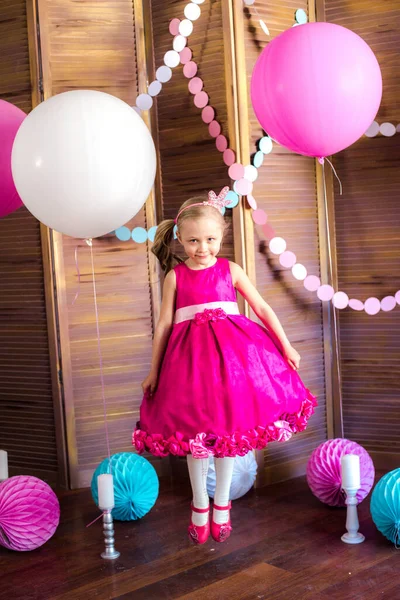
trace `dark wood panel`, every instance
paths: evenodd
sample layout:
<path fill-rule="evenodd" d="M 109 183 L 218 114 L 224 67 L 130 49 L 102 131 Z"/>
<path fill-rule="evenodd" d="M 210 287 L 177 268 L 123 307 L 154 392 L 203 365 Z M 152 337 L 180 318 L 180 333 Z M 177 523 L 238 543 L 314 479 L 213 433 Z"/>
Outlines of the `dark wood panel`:
<path fill-rule="evenodd" d="M 122 556 L 114 562 L 102 562 L 103 541 L 100 522 L 87 529 L 83 526 L 98 515 L 88 490 L 61 495 L 61 523 L 54 537 L 38 551 L 23 554 L 0 549 L 0 569 L 8 575 L 0 579 L 0 599 L 27 600 L 27 589 L 33 590 L 29 597 L 42 600 L 84 600 L 95 596 L 99 600 L 204 600 L 256 600 L 287 600 L 291 598 L 301 600 L 393 600 L 399 596 L 398 557 L 394 548 L 376 529 L 370 517 L 368 497 L 359 507 L 360 528 L 367 541 L 357 546 L 345 545 L 339 537 L 345 532 L 345 510 L 328 508 L 313 497 L 304 479 L 299 479 L 252 492 L 233 503 L 232 515 L 233 531 L 229 541 L 216 545 L 211 538 L 204 546 L 196 547 L 189 541 L 186 531 L 189 517 L 190 490 L 186 484 L 171 486 L 169 481 L 161 481 L 161 492 L 156 505 L 148 515 L 137 522 L 115 522 L 115 543 Z"/>
<path fill-rule="evenodd" d="M 400 135 L 389 138 L 379 136 L 371 139 L 364 137 L 348 149 L 334 156 L 334 163 L 343 185 L 343 196 L 335 186 L 335 219 L 337 242 L 337 257 L 339 286 L 350 296 L 364 301 L 371 296 L 381 299 L 387 295 L 393 295 L 400 287 L 400 208 L 398 203 L 400 151 Z M 398 463 L 400 456 L 398 429 L 400 406 L 398 387 L 400 367 L 400 310 L 398 306 L 392 311 L 372 316 L 347 309 L 340 312 L 341 365 L 343 386 L 343 412 L 345 436 L 362 444 L 383 465 L 390 457 Z M 383 98 L 376 120 L 380 123 L 388 121 L 397 125 L 399 121 L 400 67 L 399 47 L 400 5 L 394 0 L 378 4 L 368 0 L 347 1 L 341 0 L 325 0 L 325 19 L 352 29 L 368 43 L 377 56 L 383 76 Z M 381 451 L 387 454 L 380 458 Z"/>

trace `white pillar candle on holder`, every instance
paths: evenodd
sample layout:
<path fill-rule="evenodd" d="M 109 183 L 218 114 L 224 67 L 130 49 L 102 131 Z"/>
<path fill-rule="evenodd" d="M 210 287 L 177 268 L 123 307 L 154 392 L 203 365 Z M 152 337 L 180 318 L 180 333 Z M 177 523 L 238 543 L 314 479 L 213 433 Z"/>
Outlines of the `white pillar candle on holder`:
<path fill-rule="evenodd" d="M 4 450 L 0 450 L 0 481 L 7 479 L 8 479 L 8 455 L 6 451 Z"/>
<path fill-rule="evenodd" d="M 97 477 L 98 491 L 98 505 L 101 510 L 111 510 L 114 506 L 114 499 L 113 476 L 110 474 L 102 474 Z"/>
<path fill-rule="evenodd" d="M 360 456 L 353 454 L 348 454 L 341 457 L 341 467 L 342 489 L 360 489 Z"/>

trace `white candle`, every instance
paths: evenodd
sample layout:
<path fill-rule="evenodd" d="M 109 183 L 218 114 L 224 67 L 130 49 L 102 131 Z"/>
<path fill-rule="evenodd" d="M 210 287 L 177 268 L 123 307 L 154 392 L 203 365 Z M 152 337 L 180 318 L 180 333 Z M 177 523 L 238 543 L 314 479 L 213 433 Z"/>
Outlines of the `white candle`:
<path fill-rule="evenodd" d="M 343 489 L 347 489 L 351 488 L 359 490 L 360 486 L 360 459 L 358 455 L 348 454 L 341 457 L 341 465 L 342 487 Z"/>
<path fill-rule="evenodd" d="M 98 491 L 98 505 L 101 510 L 111 510 L 114 506 L 114 499 L 113 476 L 110 474 L 102 474 L 97 477 Z"/>
<path fill-rule="evenodd" d="M 6 451 L 2 450 L 0 450 L 0 481 L 7 479 L 8 479 L 8 456 Z"/>

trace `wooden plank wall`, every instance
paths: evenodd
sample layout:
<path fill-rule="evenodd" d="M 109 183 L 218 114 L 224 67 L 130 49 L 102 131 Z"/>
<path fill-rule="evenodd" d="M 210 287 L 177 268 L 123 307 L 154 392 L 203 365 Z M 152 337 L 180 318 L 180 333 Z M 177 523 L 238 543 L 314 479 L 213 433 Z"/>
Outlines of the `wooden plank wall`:
<path fill-rule="evenodd" d="M 9 453 L 9 475 L 24 474 L 35 475 L 51 483 L 56 483 L 58 469 L 46 311 L 40 228 L 39 222 L 23 207 L 14 213 L 0 220 L 0 446 Z M 17 106 L 28 114 L 32 107 L 27 14 L 27 4 L 25 0 L 0 0 L 0 98 Z"/>
<path fill-rule="evenodd" d="M 208 134 L 208 126 L 201 121 L 201 109 L 194 107 L 193 96 L 188 89 L 189 80 L 184 77 L 182 64 L 173 70 L 173 76 L 156 100 L 157 131 L 159 147 L 161 182 L 159 202 L 161 206 L 160 218 L 174 218 L 181 204 L 193 195 L 205 194 L 211 189 L 218 191 L 231 183 L 220 153 L 215 146 L 215 140 Z M 198 76 L 204 80 L 204 90 L 210 95 L 210 103 L 216 110 L 216 115 L 226 136 L 228 131 L 227 96 L 225 72 L 225 51 L 222 30 L 222 0 L 208 0 L 201 6 L 202 12 L 201 17 L 194 24 L 194 31 L 190 38 L 189 45 L 193 52 L 193 58 L 199 65 Z M 153 63 L 155 68 L 162 66 L 164 53 L 172 49 L 173 36 L 169 32 L 169 23 L 172 18 L 182 18 L 186 0 L 167 2 L 163 0 L 151 0 L 151 10 L 153 53 Z M 222 255 L 234 260 L 233 231 L 231 227 L 224 242 Z M 227 219 L 231 219 L 231 211 L 227 209 Z"/>
<path fill-rule="evenodd" d="M 147 374 L 151 359 L 152 329 L 152 311 L 148 245 L 120 241 L 112 234 L 93 241 L 93 245 L 100 324 L 101 349 L 103 355 L 106 402 L 112 454 L 122 451 L 131 451 L 131 433 L 138 418 L 141 399 L 141 382 Z M 134 8 L 131 0 L 120 0 L 103 2 L 63 0 L 41 0 L 40 11 L 42 38 L 44 85 L 46 97 L 72 89 L 93 89 L 110 93 L 133 105 L 138 94 L 137 45 Z M 56 254 L 57 286 L 60 316 L 61 356 L 63 374 L 71 487 L 81 487 L 89 484 L 93 470 L 107 454 L 102 400 L 89 249 L 84 241 L 54 234 Z M 144 208 L 127 226 L 148 227 L 148 217 Z M 78 280 L 75 258 L 76 246 L 81 277 L 79 296 L 74 304 L 73 300 L 78 289 Z"/>
<path fill-rule="evenodd" d="M 348 149 L 334 156 L 334 164 L 343 185 L 343 196 L 335 184 L 335 217 L 339 287 L 351 296 L 365 301 L 369 297 L 381 298 L 395 293 L 400 287 L 400 207 L 398 198 L 400 182 L 400 133 L 390 138 L 380 136 L 370 139 L 364 137 Z M 373 456 L 376 466 L 385 469 L 398 466 L 400 458 L 400 442 L 399 423 L 400 407 L 399 384 L 400 362 L 400 306 L 391 311 L 372 316 L 347 309 L 340 312 L 340 332 L 344 435 L 363 445 Z M 380 64 L 383 78 L 383 99 L 376 119 L 380 124 L 388 121 L 397 125 L 400 121 L 400 54 L 400 6 L 397 0 L 389 0 L 378 4 L 369 0 L 325 0 L 325 20 L 350 28 L 359 35 L 371 46 Z"/>
<path fill-rule="evenodd" d="M 300 375 L 307 386 L 318 398 L 319 405 L 305 432 L 296 435 L 286 444 L 271 444 L 264 454 L 264 481 L 269 482 L 290 477 L 304 473 L 307 460 L 313 449 L 327 437 L 327 428 L 323 326 L 321 304 L 315 295 L 305 290 L 303 283 L 295 280 L 290 271 L 280 266 L 278 258 L 267 250 L 260 253 L 260 243 L 266 237 L 257 229 L 255 241 L 257 286 L 263 296 L 276 312 L 291 342 L 302 356 Z M 294 154 L 275 144 L 272 153 L 266 157 L 254 187 L 254 195 L 260 208 L 266 211 L 270 225 L 288 242 L 288 248 L 296 254 L 298 262 L 304 264 L 310 274 L 320 275 L 320 259 L 318 229 L 318 214 L 315 160 Z M 259 25 L 257 16 L 253 7 L 244 8 L 244 31 L 246 70 L 249 90 L 251 75 L 256 59 L 269 40 L 293 25 L 295 11 L 300 8 L 308 10 L 307 2 L 296 0 L 258 0 L 256 5 L 258 12 L 269 28 L 270 38 L 266 37 Z M 264 134 L 253 112 L 249 101 L 249 116 L 251 131 L 252 153 L 256 151 L 258 141 Z"/>

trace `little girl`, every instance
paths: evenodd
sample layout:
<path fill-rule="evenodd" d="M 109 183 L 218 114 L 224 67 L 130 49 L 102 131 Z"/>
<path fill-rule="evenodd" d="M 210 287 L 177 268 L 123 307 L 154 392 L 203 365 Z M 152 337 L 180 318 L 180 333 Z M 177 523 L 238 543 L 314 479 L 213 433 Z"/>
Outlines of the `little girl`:
<path fill-rule="evenodd" d="M 204 544 L 211 533 L 215 541 L 222 542 L 228 538 L 231 530 L 229 494 L 235 455 L 242 456 L 255 449 L 264 449 L 269 441 L 286 441 L 296 432 L 304 430 L 316 404 L 315 398 L 305 387 L 298 374 L 300 356 L 290 344 L 275 313 L 259 294 L 239 265 L 218 256 L 226 227 L 221 209 L 229 203 L 225 198 L 229 188 L 224 188 L 218 197 L 211 191 L 207 198 L 192 198 L 183 204 L 175 220 L 165 220 L 158 226 L 153 250 L 166 274 L 160 317 L 155 333 L 151 371 L 142 385 L 144 393 L 139 422 L 133 434 L 133 443 L 139 453 L 146 450 L 156 456 L 163 457 L 169 455 L 186 456 L 193 495 L 189 534 L 194 543 Z M 215 457 L 216 483 L 211 528 L 209 517 L 209 499 L 206 488 L 209 455 Z M 236 300 L 236 289 L 240 292 L 267 329 L 240 314 Z M 173 254 L 170 246 L 173 241 L 175 223 L 177 227 L 177 237 L 187 256 L 186 261 Z"/>

